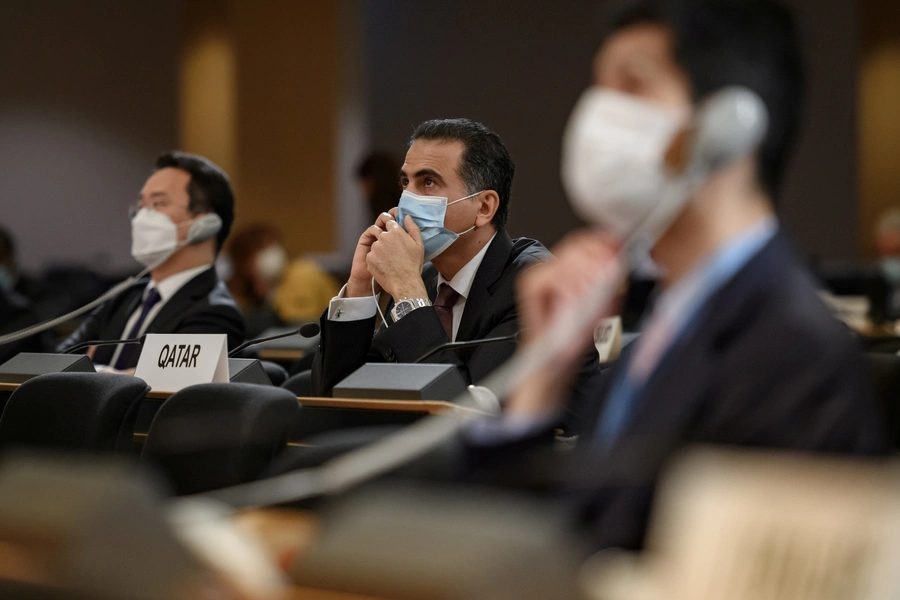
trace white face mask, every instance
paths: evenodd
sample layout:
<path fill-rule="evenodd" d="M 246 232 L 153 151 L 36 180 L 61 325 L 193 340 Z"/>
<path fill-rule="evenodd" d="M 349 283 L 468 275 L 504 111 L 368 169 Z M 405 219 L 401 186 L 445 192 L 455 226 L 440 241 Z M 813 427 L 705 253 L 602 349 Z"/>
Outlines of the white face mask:
<path fill-rule="evenodd" d="M 258 253 L 255 258 L 256 268 L 261 276 L 270 282 L 275 282 L 280 278 L 287 264 L 288 255 L 285 249 L 279 245 L 269 245 Z"/>
<path fill-rule="evenodd" d="M 637 229 L 652 240 L 661 235 L 687 199 L 687 186 L 666 171 L 664 156 L 674 136 L 686 121 L 687 113 L 658 106 L 626 94 L 595 86 L 585 91 L 572 113 L 564 136 L 562 158 L 562 180 L 574 210 L 585 220 L 601 226 L 619 240 L 623 240 Z"/>
<path fill-rule="evenodd" d="M 162 213 L 143 206 L 132 219 L 132 256 L 140 263 L 147 267 L 160 263 L 170 256 L 178 247 L 178 226 L 169 217 Z M 190 221 L 182 225 L 190 224 Z"/>

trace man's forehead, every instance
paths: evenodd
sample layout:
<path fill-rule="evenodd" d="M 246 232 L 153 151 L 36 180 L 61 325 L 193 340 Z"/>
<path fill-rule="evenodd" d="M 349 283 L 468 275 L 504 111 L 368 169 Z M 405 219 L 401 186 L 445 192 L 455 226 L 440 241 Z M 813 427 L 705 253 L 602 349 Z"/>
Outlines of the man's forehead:
<path fill-rule="evenodd" d="M 141 193 L 144 194 L 150 194 L 162 192 L 170 193 L 182 190 L 186 191 L 187 185 L 190 180 L 190 174 L 185 170 L 170 167 L 166 167 L 155 172 L 148 178 L 143 187 Z"/>
<path fill-rule="evenodd" d="M 454 140 L 429 140 L 417 139 L 408 149 L 403 167 L 404 172 L 409 176 L 422 169 L 431 169 L 446 174 L 447 171 L 456 171 L 460 163 L 464 148 L 462 142 Z"/>
<path fill-rule="evenodd" d="M 596 67 L 609 66 L 616 63 L 625 62 L 631 63 L 648 61 L 669 63 L 674 61 L 672 49 L 672 37 L 670 29 L 664 25 L 653 23 L 638 23 L 624 28 L 612 34 L 601 46 L 596 56 Z"/>

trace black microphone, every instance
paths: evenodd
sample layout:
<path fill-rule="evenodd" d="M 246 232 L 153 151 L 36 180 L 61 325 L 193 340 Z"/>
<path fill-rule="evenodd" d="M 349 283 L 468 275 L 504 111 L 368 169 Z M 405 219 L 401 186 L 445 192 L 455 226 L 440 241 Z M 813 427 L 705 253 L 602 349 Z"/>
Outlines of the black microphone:
<path fill-rule="evenodd" d="M 514 341 L 518 341 L 519 336 L 519 332 L 505 336 L 466 341 L 445 343 L 438 346 L 429 351 L 412 362 L 414 364 L 420 363 L 428 358 L 441 351 L 447 349 L 455 351 L 466 348 L 495 343 Z"/>
<path fill-rule="evenodd" d="M 92 346 L 106 346 L 122 344 L 136 344 L 141 345 L 145 342 L 146 334 L 138 338 L 113 340 L 95 340 L 83 342 L 69 348 L 64 351 L 63 354 L 72 354 Z"/>
<path fill-rule="evenodd" d="M 298 334 L 307 338 L 311 338 L 319 334 L 320 328 L 317 323 L 307 323 L 296 330 L 272 336 L 250 340 L 238 346 L 228 354 L 229 358 L 233 357 L 238 353 L 248 347 L 262 343 L 296 335 Z"/>

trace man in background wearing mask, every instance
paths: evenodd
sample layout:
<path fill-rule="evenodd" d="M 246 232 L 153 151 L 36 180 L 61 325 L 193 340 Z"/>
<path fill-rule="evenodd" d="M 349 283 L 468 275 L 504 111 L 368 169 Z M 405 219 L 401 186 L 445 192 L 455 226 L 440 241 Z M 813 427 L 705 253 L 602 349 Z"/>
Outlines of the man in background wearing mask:
<path fill-rule="evenodd" d="M 651 256 L 663 271 L 662 289 L 637 341 L 630 345 L 596 390 L 595 414 L 586 416 L 578 447 L 588 454 L 574 486 L 582 489 L 580 531 L 592 531 L 595 546 L 641 546 L 655 478 L 668 459 L 688 444 L 717 444 L 845 454 L 872 454 L 884 451 L 881 427 L 860 352 L 848 330 L 834 319 L 819 299 L 809 276 L 783 237 L 772 207 L 798 120 L 801 71 L 792 18 L 772 2 L 706 1 L 686 3 L 642 2 L 620 15 L 594 60 L 594 83 L 573 111 L 564 142 L 562 173 L 567 192 L 577 211 L 604 231 L 586 230 L 570 235 L 554 251 L 558 261 L 523 274 L 518 292 L 523 326 L 533 340 L 562 311 L 572 308 L 594 282 L 606 278 L 611 286 L 625 267 L 621 247 L 638 228 L 653 242 Z M 475 471 L 508 473 L 522 455 L 501 451 L 507 448 L 544 437 L 541 425 L 563 404 L 568 378 L 577 367 L 579 342 L 589 344 L 589 330 L 567 352 L 536 373 L 510 397 L 504 418 L 481 422 L 469 434 L 471 465 Z M 688 171 L 697 177 L 686 186 L 684 165 L 692 165 L 691 128 L 701 102 L 729 86 L 742 86 L 758 94 L 768 111 L 768 127 L 760 145 L 700 171 Z M 717 138 L 731 142 L 743 133 L 735 121 Z M 600 317 L 609 307 L 589 307 Z"/>
<path fill-rule="evenodd" d="M 213 265 L 217 254 L 228 235 L 233 219 L 234 199 L 228 177 L 220 168 L 204 157 L 181 152 L 169 152 L 157 158 L 155 170 L 146 182 L 132 211 L 132 256 L 151 271 L 149 276 L 100 306 L 86 318 L 75 332 L 57 347 L 58 353 L 87 340 L 109 340 L 137 338 L 146 333 L 174 333 L 227 334 L 229 348 L 240 344 L 244 338 L 244 322 L 238 307 L 224 284 L 219 280 Z M 92 348 L 89 352 L 95 364 L 110 366 L 110 370 L 132 372 L 138 361 L 139 349 L 133 344 Z M 216 232 L 214 227 L 193 243 L 185 243 L 192 226 L 200 217 L 213 214 L 219 218 L 220 224 Z"/>
<path fill-rule="evenodd" d="M 40 320 L 33 304 L 33 299 L 23 292 L 23 278 L 17 265 L 15 244 L 10 233 L 0 226 L 0 335 L 11 333 L 35 324 Z M 45 352 L 45 336 L 38 334 L 13 343 L 0 346 L 0 365 L 21 352 Z"/>
<path fill-rule="evenodd" d="M 545 247 L 535 240 L 524 238 L 511 239 L 505 230 L 515 165 L 500 138 L 482 124 L 465 119 L 424 121 L 414 132 L 399 176 L 403 190 L 398 207 L 377 217 L 376 222 L 361 235 L 353 260 L 350 278 L 321 320 L 321 340 L 313 371 L 313 392 L 329 396 L 334 385 L 367 362 L 412 362 L 443 343 L 509 335 L 519 331 L 514 294 L 514 279 L 523 268 L 551 257 Z M 456 365 L 467 383 L 476 383 L 502 363 L 516 350 L 514 342 L 437 353 L 428 361 Z M 385 324 L 375 333 L 379 295 L 383 290 L 391 299 L 384 311 Z"/>

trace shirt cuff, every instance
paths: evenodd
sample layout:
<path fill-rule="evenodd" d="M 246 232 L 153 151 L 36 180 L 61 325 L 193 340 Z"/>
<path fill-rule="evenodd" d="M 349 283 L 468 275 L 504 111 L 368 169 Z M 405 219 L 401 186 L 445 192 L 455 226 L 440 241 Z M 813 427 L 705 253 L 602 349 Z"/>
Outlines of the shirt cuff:
<path fill-rule="evenodd" d="M 544 415 L 519 416 L 506 414 L 495 417 L 488 417 L 472 422 L 466 430 L 464 434 L 468 441 L 477 446 L 492 446 L 519 441 L 533 436 L 552 427 L 559 419 L 559 414 L 555 411 Z"/>
<path fill-rule="evenodd" d="M 346 321 L 357 321 L 371 318 L 376 315 L 376 305 L 380 298 L 380 294 L 373 296 L 350 298 L 345 297 L 346 284 L 340 291 L 339 294 L 330 301 L 327 317 L 328 320 L 341 322 Z"/>

